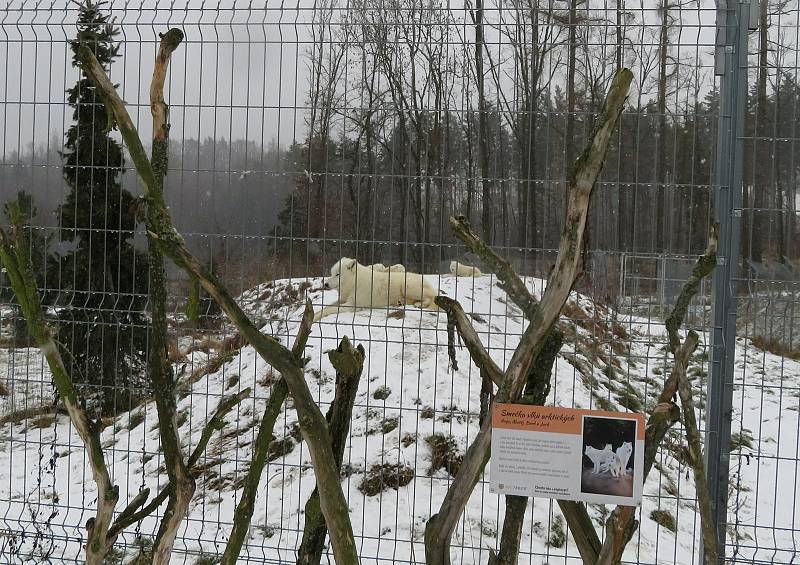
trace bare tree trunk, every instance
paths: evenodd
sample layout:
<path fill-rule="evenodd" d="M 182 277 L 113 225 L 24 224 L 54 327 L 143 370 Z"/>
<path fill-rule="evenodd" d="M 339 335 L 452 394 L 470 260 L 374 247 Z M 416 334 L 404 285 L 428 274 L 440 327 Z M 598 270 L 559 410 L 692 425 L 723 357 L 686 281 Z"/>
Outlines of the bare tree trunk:
<path fill-rule="evenodd" d="M 624 50 L 623 40 L 624 36 L 623 31 L 623 21 L 625 9 L 625 0 L 617 0 L 616 11 L 615 9 L 616 21 L 616 46 L 615 50 L 616 62 L 616 70 L 623 68 L 623 48 Z"/>
<path fill-rule="evenodd" d="M 576 100 L 575 84 L 577 55 L 577 5 L 580 0 L 569 0 L 568 23 L 568 38 L 567 42 L 568 50 L 567 81 L 566 87 L 567 107 L 564 141 L 565 166 L 566 178 L 570 175 L 574 164 L 575 146 L 575 122 Z M 566 194 L 560 203 L 561 207 L 566 205 Z"/>
<path fill-rule="evenodd" d="M 669 212 L 666 208 L 666 199 L 667 165 L 666 161 L 667 131 L 666 105 L 667 85 L 668 76 L 667 74 L 669 18 L 669 11 L 671 7 L 668 0 L 661 0 L 660 12 L 661 22 L 659 38 L 659 72 L 657 98 L 658 130 L 655 171 L 656 191 L 655 214 L 655 230 L 654 239 L 655 249 L 663 249 L 669 244 L 669 238 L 665 231 L 664 219 Z"/>
<path fill-rule="evenodd" d="M 483 0 L 476 0 L 475 19 L 475 63 L 478 92 L 479 130 L 479 144 L 482 191 L 482 225 L 484 239 L 491 245 L 494 241 L 493 208 L 492 187 L 490 181 L 489 162 L 488 121 L 483 62 L 484 39 L 483 24 Z"/>
<path fill-rule="evenodd" d="M 333 444 L 333 451 L 337 467 L 341 467 L 352 415 L 353 406 L 358 389 L 365 354 L 363 346 L 353 347 L 345 335 L 338 348 L 329 352 L 330 361 L 336 370 L 336 391 L 334 400 L 326 416 L 330 427 Z M 297 565 L 319 565 L 324 547 L 327 530 L 320 507 L 318 488 L 315 488 L 305 506 L 305 522 L 302 541 L 298 550 Z"/>
<path fill-rule="evenodd" d="M 467 127 L 466 135 L 467 155 L 467 192 L 466 209 L 465 214 L 468 221 L 473 222 L 473 210 L 475 195 L 474 169 L 475 169 L 473 153 L 473 142 L 472 125 L 474 120 L 471 115 L 471 111 L 468 106 L 468 113 L 466 117 Z"/>
<path fill-rule="evenodd" d="M 168 360 L 166 307 L 167 285 L 163 254 L 156 241 L 148 235 L 150 278 L 151 332 L 148 360 L 148 370 L 153 389 L 157 411 L 161 445 L 171 489 L 167 507 L 153 546 L 153 565 L 168 564 L 178 527 L 187 514 L 190 502 L 195 490 L 195 481 L 189 473 L 182 455 L 176 416 L 175 381 L 171 366 Z M 148 191 L 151 198 L 163 201 L 163 180 L 167 173 L 168 157 L 168 108 L 163 97 L 163 88 L 170 56 L 183 40 L 183 33 L 177 29 L 172 29 L 162 36 L 150 90 L 150 98 L 153 127 L 152 165 L 154 180 Z M 158 210 L 151 206 L 147 212 L 146 221 L 147 227 L 151 232 L 158 224 Z"/>

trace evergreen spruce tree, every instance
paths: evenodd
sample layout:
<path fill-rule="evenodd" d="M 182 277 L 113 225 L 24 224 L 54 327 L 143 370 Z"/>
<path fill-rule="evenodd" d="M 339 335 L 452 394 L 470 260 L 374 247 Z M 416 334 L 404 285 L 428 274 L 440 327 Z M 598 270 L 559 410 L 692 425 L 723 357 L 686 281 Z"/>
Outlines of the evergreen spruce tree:
<path fill-rule="evenodd" d="M 148 270 L 146 255 L 136 250 L 132 244 L 136 222 L 133 195 L 122 189 L 120 178 L 123 173 L 123 154 L 121 144 L 109 135 L 112 123 L 101 98 L 86 74 L 82 70 L 78 82 L 67 91 L 69 104 L 74 108 L 72 125 L 67 132 L 62 156 L 64 177 L 71 190 L 59 210 L 61 221 L 61 239 L 71 243 L 72 251 L 59 258 L 61 287 L 58 340 L 67 353 L 63 359 L 71 364 L 70 373 L 83 380 L 83 393 L 94 409 L 109 414 L 125 410 L 144 384 L 147 340 L 147 321 L 145 316 Z M 106 71 L 118 55 L 117 30 L 109 16 L 102 11 L 105 2 L 81 2 L 78 20 L 78 38 L 70 43 L 74 53 L 81 43 L 90 47 Z M 78 67 L 77 59 L 73 55 L 73 66 Z"/>

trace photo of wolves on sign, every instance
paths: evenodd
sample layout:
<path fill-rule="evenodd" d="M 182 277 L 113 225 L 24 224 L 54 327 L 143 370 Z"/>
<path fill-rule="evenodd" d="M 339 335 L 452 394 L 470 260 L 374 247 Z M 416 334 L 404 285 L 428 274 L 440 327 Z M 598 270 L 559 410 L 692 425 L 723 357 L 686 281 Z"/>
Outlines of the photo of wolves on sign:
<path fill-rule="evenodd" d="M 581 492 L 588 493 L 628 497 L 633 496 L 634 456 L 636 433 L 636 422 L 632 420 L 619 419 L 608 417 L 597 417 L 585 416 L 583 422 L 583 435 Z"/>

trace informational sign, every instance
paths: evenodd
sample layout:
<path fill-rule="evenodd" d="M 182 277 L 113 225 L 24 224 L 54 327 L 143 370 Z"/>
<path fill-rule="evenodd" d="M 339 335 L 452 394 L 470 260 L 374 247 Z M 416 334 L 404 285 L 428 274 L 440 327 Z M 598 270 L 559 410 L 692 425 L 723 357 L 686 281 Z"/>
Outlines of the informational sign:
<path fill-rule="evenodd" d="M 496 403 L 493 407 L 492 453 L 490 463 L 490 490 L 496 493 L 634 506 L 641 503 L 643 483 L 645 421 L 642 414 Z"/>

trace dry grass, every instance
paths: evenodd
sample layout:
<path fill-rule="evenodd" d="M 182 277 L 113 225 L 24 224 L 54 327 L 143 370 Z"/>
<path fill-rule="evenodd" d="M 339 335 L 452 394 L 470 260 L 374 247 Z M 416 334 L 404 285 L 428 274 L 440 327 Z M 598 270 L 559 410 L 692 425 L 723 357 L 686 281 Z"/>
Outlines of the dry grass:
<path fill-rule="evenodd" d="M 753 346 L 759 349 L 779 356 L 797 361 L 800 361 L 800 347 L 793 348 L 774 338 L 766 338 L 760 335 L 753 337 L 752 342 Z"/>
<path fill-rule="evenodd" d="M 169 362 L 173 364 L 178 363 L 187 362 L 188 360 L 187 355 L 181 351 L 179 346 L 176 340 L 169 340 L 167 344 L 167 354 Z"/>
<path fill-rule="evenodd" d="M 451 476 L 455 477 L 463 461 L 463 455 L 459 453 L 458 446 L 455 440 L 452 436 L 436 433 L 426 438 L 425 441 L 431 451 L 431 465 L 427 472 L 430 477 L 440 469 L 447 471 Z"/>
<path fill-rule="evenodd" d="M 390 488 L 397 489 L 407 485 L 414 479 L 414 471 L 411 467 L 400 464 L 377 464 L 371 466 L 358 488 L 363 493 L 368 496 L 374 496 Z"/>
<path fill-rule="evenodd" d="M 45 406 L 37 406 L 14 411 L 0 417 L 0 427 L 8 423 L 20 423 L 25 420 L 48 414 L 52 414 L 53 410 L 52 406 L 49 405 Z"/>
<path fill-rule="evenodd" d="M 187 355 L 193 352 L 198 351 L 203 352 L 208 354 L 221 349 L 222 345 L 222 341 L 210 336 L 203 336 L 200 340 L 195 340 L 187 350 Z"/>

